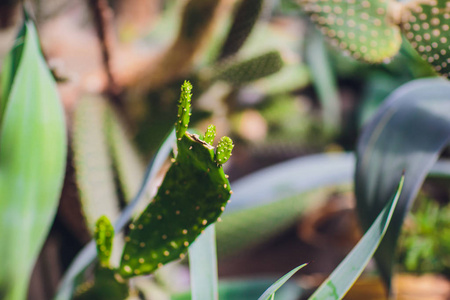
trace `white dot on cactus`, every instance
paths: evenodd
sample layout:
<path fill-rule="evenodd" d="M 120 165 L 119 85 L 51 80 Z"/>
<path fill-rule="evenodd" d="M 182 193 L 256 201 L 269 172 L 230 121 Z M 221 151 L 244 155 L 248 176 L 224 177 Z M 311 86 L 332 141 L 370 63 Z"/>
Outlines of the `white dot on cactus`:
<path fill-rule="evenodd" d="M 186 229 L 183 229 L 182 232 L 185 236 L 188 232 Z"/>
<path fill-rule="evenodd" d="M 139 258 L 138 262 L 139 260 L 139 263 L 142 263 L 140 264 L 144 263 L 144 258 Z"/>
<path fill-rule="evenodd" d="M 164 253 L 164 256 L 169 256 L 170 255 L 169 251 L 164 251 L 163 255 Z"/>
<path fill-rule="evenodd" d="M 205 218 L 202 222 L 202 225 L 206 225 L 207 224 L 207 220 Z"/>
<path fill-rule="evenodd" d="M 130 273 L 132 270 L 130 266 L 126 265 L 125 265 L 123 269 L 124 269 L 125 272 Z"/>
<path fill-rule="evenodd" d="M 187 241 L 186 241 L 183 243 L 185 247 L 188 247 L 189 246 L 189 242 Z"/>

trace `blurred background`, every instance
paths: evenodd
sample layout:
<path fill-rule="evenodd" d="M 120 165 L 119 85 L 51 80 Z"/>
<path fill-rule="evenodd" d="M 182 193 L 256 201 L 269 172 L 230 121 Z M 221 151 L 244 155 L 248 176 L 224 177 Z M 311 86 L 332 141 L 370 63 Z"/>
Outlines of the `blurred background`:
<path fill-rule="evenodd" d="M 229 135 L 235 143 L 233 155 L 226 168 L 231 184 L 264 168 L 303 157 L 306 164 L 311 157 L 325 160 L 310 168 L 317 174 L 329 173 L 327 158 L 341 155 L 347 172 L 340 182 L 319 189 L 313 183 L 306 193 L 286 197 L 283 192 L 260 210 L 234 217 L 225 215 L 218 228 L 219 277 L 225 280 L 265 278 L 276 278 L 302 263 L 311 262 L 295 279 L 304 290 L 314 290 L 345 256 L 362 235 L 354 208 L 352 153 L 360 131 L 386 97 L 400 85 L 417 78 L 434 76 L 434 72 L 405 41 L 394 59 L 377 65 L 362 63 L 345 56 L 327 43 L 322 35 L 302 12 L 298 3 L 290 0 L 127 0 L 92 0 L 86 1 L 35 0 L 24 1 L 37 25 L 43 53 L 56 80 L 65 109 L 70 133 L 70 149 L 66 177 L 57 217 L 34 270 L 28 299 L 50 299 L 73 258 L 90 239 L 92 221 L 107 210 L 113 220 L 139 188 L 147 164 L 173 126 L 180 85 L 186 78 L 194 85 L 192 126 L 203 132 L 209 124 L 216 124 L 218 136 Z M 450 241 L 441 239 L 450 228 L 449 187 L 445 181 L 429 178 L 423 187 L 416 205 L 405 223 L 397 255 L 397 269 L 401 273 L 395 279 L 399 299 L 450 299 Z M 21 1 L 8 0 L 0 2 L 0 63 L 12 46 L 22 21 Z M 185 264 L 178 263 L 160 272 L 154 289 L 181 292 L 189 288 Z M 369 265 L 366 276 L 352 289 L 346 299 L 384 299 L 383 286 L 375 275 L 374 265 Z M 115 150 L 124 155 L 125 172 L 111 154 L 106 155 L 109 135 L 119 134 Z M 102 120 L 111 113 L 120 126 L 104 138 Z M 275 179 L 284 169 L 273 169 L 271 175 Z M 299 181 L 311 175 L 300 169 Z M 256 207 L 259 200 L 256 196 L 248 200 Z M 240 212 L 237 205 L 231 212 Z"/>

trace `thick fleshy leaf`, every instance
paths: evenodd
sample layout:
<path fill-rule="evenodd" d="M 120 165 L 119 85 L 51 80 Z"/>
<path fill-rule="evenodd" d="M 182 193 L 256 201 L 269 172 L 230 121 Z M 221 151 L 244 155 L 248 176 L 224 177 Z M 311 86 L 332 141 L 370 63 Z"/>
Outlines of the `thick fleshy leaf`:
<path fill-rule="evenodd" d="M 109 151 L 107 140 L 106 122 L 105 121 L 107 106 L 105 99 L 99 96 L 85 96 L 78 102 L 74 116 L 73 134 L 72 145 L 74 156 L 74 163 L 76 174 L 76 180 L 79 191 L 82 208 L 82 212 L 86 220 L 87 227 L 90 233 L 93 234 L 96 221 L 104 215 L 114 222 L 120 213 L 119 201 L 117 196 L 111 157 Z"/>
<path fill-rule="evenodd" d="M 365 0 L 361 1 L 349 0 L 338 1 L 330 0 L 297 0 L 301 7 L 322 32 L 326 36 L 330 39 L 332 45 L 339 48 L 356 59 L 360 59 L 368 62 L 377 63 L 382 61 L 395 55 L 398 51 L 402 42 L 399 27 L 388 20 L 387 15 L 389 4 L 389 0 Z"/>
<path fill-rule="evenodd" d="M 258 19 L 263 7 L 264 0 L 241 0 L 238 6 L 234 15 L 233 22 L 229 31 L 226 39 L 222 47 L 219 59 L 223 59 L 232 55 L 236 53 L 241 47 L 247 39 L 255 24 Z"/>
<path fill-rule="evenodd" d="M 405 178 L 404 190 L 401 196 L 390 227 L 385 238 L 375 256 L 381 273 L 389 287 L 397 240 L 404 218 L 416 196 L 418 191 L 431 167 L 435 164 L 440 152 L 450 141 L 450 83 L 442 79 L 423 79 L 411 82 L 397 89 L 383 104 L 374 118 L 364 130 L 358 144 L 357 154 L 358 158 L 355 179 L 355 191 L 357 198 L 357 209 L 363 225 L 368 228 L 395 189 L 396 175 L 405 170 Z"/>
<path fill-rule="evenodd" d="M 2 99 L 4 107 L 0 136 L 0 234 L 1 238 L 0 255 L 3 259 L 0 262 L 0 297 L 7 299 L 25 299 L 28 287 L 28 282 L 33 266 L 50 228 L 58 203 L 64 176 L 67 146 L 64 113 L 57 91 L 56 85 L 41 54 L 36 30 L 31 21 L 26 20 L 18 39 L 23 45 L 14 49 L 10 56 L 16 58 L 15 72 L 6 76 L 13 76 L 7 99 Z M 3 72 L 12 72 L 7 67 Z"/>
<path fill-rule="evenodd" d="M 373 255 L 383 238 L 387 230 L 402 190 L 404 182 L 404 177 L 402 176 L 398 185 L 397 190 L 391 200 L 385 206 L 376 218 L 367 231 L 358 243 L 327 279 L 320 286 L 309 299 L 312 300 L 335 299 L 342 299 L 347 292 L 360 275 Z"/>
<path fill-rule="evenodd" d="M 258 299 L 259 300 L 268 300 L 269 298 L 273 298 L 276 291 L 282 287 L 294 274 L 308 264 L 304 264 L 295 268 L 288 273 L 286 274 L 269 287 Z"/>
<path fill-rule="evenodd" d="M 450 39 L 449 35 L 450 31 L 450 2 L 446 0 L 432 0 L 422 1 L 416 0 L 405 3 L 402 16 L 402 29 L 412 46 L 419 52 L 423 59 L 430 63 L 437 72 L 448 78 L 450 75 Z"/>
<path fill-rule="evenodd" d="M 216 251 L 215 224 L 211 224 L 204 232 L 191 246 L 189 249 L 189 264 L 191 288 L 191 296 L 193 300 L 200 300 L 204 299 L 219 300 L 218 287 L 217 258 Z"/>

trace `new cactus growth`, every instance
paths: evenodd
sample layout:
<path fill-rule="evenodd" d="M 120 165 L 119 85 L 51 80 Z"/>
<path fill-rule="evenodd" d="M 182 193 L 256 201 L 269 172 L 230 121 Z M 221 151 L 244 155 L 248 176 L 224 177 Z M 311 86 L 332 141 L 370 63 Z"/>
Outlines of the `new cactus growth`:
<path fill-rule="evenodd" d="M 114 236 L 114 229 L 110 221 L 106 216 L 101 216 L 97 221 L 95 226 L 94 235 L 96 243 L 97 252 L 100 264 L 103 267 L 109 267 L 109 261 L 111 254 L 112 247 L 112 243 Z"/>
<path fill-rule="evenodd" d="M 214 140 L 216 135 L 216 127 L 213 125 L 209 125 L 205 134 L 204 139 L 205 142 L 211 145 L 213 145 Z"/>
<path fill-rule="evenodd" d="M 223 136 L 225 137 L 222 137 L 218 144 L 217 150 L 216 153 L 216 161 L 219 165 L 223 164 L 227 162 L 231 155 L 232 150 L 234 146 L 231 139 L 229 137 Z"/>
<path fill-rule="evenodd" d="M 175 123 L 177 139 L 180 140 L 185 133 L 187 129 L 189 123 L 190 117 L 191 95 L 192 86 L 189 81 L 185 81 L 181 88 L 181 92 L 178 109 L 177 122 Z"/>
<path fill-rule="evenodd" d="M 210 127 L 206 134 L 208 143 L 200 139 L 197 135 L 186 132 L 189 119 L 190 94 L 192 86 L 186 81 L 182 88 L 178 120 L 176 124 L 178 153 L 166 175 L 154 199 L 137 219 L 131 224 L 119 269 L 120 274 L 125 278 L 138 275 L 149 274 L 166 263 L 179 258 L 183 258 L 187 248 L 206 227 L 215 222 L 224 210 L 231 193 L 229 182 L 220 164 L 216 163 L 214 147 L 208 142 L 212 142 L 214 134 L 214 127 Z M 229 157 L 232 146 L 231 138 L 223 138 L 217 151 L 225 153 L 224 157 Z"/>

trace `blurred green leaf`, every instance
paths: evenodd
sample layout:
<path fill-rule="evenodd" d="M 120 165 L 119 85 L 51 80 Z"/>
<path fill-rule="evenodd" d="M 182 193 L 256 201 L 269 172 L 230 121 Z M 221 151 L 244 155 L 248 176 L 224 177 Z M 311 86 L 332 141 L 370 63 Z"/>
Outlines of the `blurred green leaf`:
<path fill-rule="evenodd" d="M 372 121 L 366 126 L 358 144 L 357 154 L 358 158 L 355 179 L 355 191 L 357 198 L 357 209 L 364 227 L 368 227 L 385 204 L 388 198 L 396 188 L 394 183 L 397 175 L 405 169 L 405 185 L 392 221 L 392 224 L 378 250 L 375 256 L 381 273 L 389 288 L 396 246 L 403 220 L 427 174 L 438 158 L 439 154 L 450 141 L 450 83 L 438 78 L 417 80 L 409 83 L 399 88 L 385 101 Z"/>
<path fill-rule="evenodd" d="M 387 204 L 377 217 L 373 223 L 358 243 L 326 280 L 320 286 L 309 299 L 312 300 L 337 299 L 342 299 L 347 292 L 360 275 L 376 250 L 384 236 L 389 225 L 395 208 L 398 202 L 403 187 L 404 177 L 402 177 L 398 186 L 395 194 L 391 201 Z"/>
<path fill-rule="evenodd" d="M 205 230 L 189 248 L 189 263 L 191 286 L 191 294 L 193 300 L 200 300 L 204 299 L 215 300 L 219 300 L 218 287 L 217 260 L 215 234 L 215 224 L 212 224 Z"/>
<path fill-rule="evenodd" d="M 273 299 L 275 292 L 285 284 L 294 274 L 308 264 L 303 264 L 295 268 L 288 273 L 286 274 L 269 287 L 258 299 L 259 300 L 266 300 L 270 298 Z"/>
<path fill-rule="evenodd" d="M 56 85 L 41 54 L 36 30 L 32 22 L 26 19 L 17 41 L 23 44 L 13 49 L 9 59 L 13 65 L 6 65 L 4 71 L 11 85 L 9 92 L 3 93 L 2 105 L 4 112 L 1 125 L 0 148 L 0 233 L 1 239 L 0 254 L 0 292 L 1 297 L 7 299 L 26 299 L 28 281 L 37 257 L 52 223 L 56 211 L 64 177 L 67 146 L 64 113 L 57 91 Z"/>

